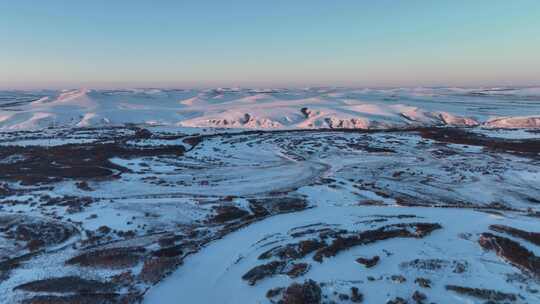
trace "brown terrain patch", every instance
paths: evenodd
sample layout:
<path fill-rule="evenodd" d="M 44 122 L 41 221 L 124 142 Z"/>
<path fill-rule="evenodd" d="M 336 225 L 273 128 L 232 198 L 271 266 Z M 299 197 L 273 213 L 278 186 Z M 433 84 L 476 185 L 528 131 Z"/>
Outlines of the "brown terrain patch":
<path fill-rule="evenodd" d="M 56 146 L 0 146 L 0 159 L 6 159 L 13 155 L 21 156 L 16 161 L 0 163 L 0 172 L 2 172 L 1 180 L 20 182 L 24 185 L 31 185 L 42 183 L 58 182 L 64 179 L 75 179 L 80 180 L 110 178 L 127 171 L 124 167 L 116 165 L 109 160 L 114 157 L 129 158 L 151 156 L 172 155 L 181 156 L 186 151 L 183 145 L 169 146 L 155 146 L 142 148 L 126 145 L 126 141 L 139 139 L 136 131 L 135 136 L 128 136 L 117 138 L 114 142 L 69 144 Z"/>
<path fill-rule="evenodd" d="M 467 270 L 469 265 L 466 261 L 453 260 L 449 261 L 450 260 L 436 259 L 415 259 L 408 262 L 404 262 L 400 264 L 400 267 L 405 268 L 414 268 L 419 270 L 430 271 L 438 271 L 442 269 L 450 269 L 454 273 L 463 273 Z"/>
<path fill-rule="evenodd" d="M 375 256 L 371 258 L 363 258 L 361 257 L 356 259 L 356 262 L 360 264 L 363 264 L 366 268 L 370 268 L 373 267 L 379 263 L 380 257 L 379 256 Z"/>
<path fill-rule="evenodd" d="M 425 278 L 419 277 L 420 278 L 416 278 L 414 282 L 420 286 L 420 287 L 427 288 L 431 288 L 431 280 Z"/>
<path fill-rule="evenodd" d="M 278 246 L 271 249 L 261 254 L 257 259 L 268 259 L 272 257 L 277 257 L 283 260 L 286 259 L 298 259 L 304 257 L 309 254 L 327 245 L 322 241 L 314 239 L 310 239 L 308 240 L 304 240 L 297 243 L 289 244 L 282 246 Z"/>
<path fill-rule="evenodd" d="M 182 245 L 177 245 L 175 246 L 174 246 L 162 248 L 153 252 L 152 255 L 156 257 L 174 257 L 182 255 L 184 252 L 184 246 Z"/>
<path fill-rule="evenodd" d="M 21 290 L 35 292 L 65 293 L 69 293 L 73 292 L 80 293 L 109 293 L 115 290 L 114 284 L 92 280 L 85 279 L 75 276 L 68 276 L 66 277 L 52 278 L 30 282 L 15 287 L 14 290 Z"/>
<path fill-rule="evenodd" d="M 217 223 L 222 223 L 237 220 L 250 214 L 249 213 L 249 212 L 232 205 L 226 205 L 222 206 L 218 206 L 214 208 L 216 215 L 213 216 L 210 220 L 210 222 Z"/>
<path fill-rule="evenodd" d="M 487 289 L 474 288 L 452 285 L 447 285 L 445 289 L 450 290 L 460 294 L 469 296 L 485 300 L 496 301 L 509 301 L 513 302 L 517 300 L 517 295 L 510 293 L 505 293 L 498 291 Z"/>
<path fill-rule="evenodd" d="M 298 211 L 308 208 L 308 203 L 305 199 L 301 198 L 289 197 L 278 197 L 276 198 L 252 199 L 248 200 L 250 204 L 250 208 L 254 214 L 265 214 L 263 213 L 276 214 Z"/>
<path fill-rule="evenodd" d="M 37 296 L 26 299 L 22 301 L 22 304 L 128 304 L 140 302 L 141 298 L 141 295 L 135 294 L 129 294 L 125 295 L 121 294 L 77 294 L 79 295 L 57 296 L 49 295 L 41 296 Z"/>
<path fill-rule="evenodd" d="M 364 245 L 387 239 L 396 238 L 422 238 L 428 235 L 433 231 L 442 228 L 441 224 L 431 223 L 410 223 L 406 224 L 397 224 L 389 225 L 373 230 L 364 231 L 357 234 L 345 237 L 339 236 L 329 245 L 318 250 L 315 254 L 313 258 L 315 261 L 322 262 L 324 257 L 332 257 L 341 251 L 348 249 L 355 246 Z"/>
<path fill-rule="evenodd" d="M 78 265 L 84 267 L 111 268 L 114 269 L 132 267 L 136 265 L 141 261 L 142 257 L 146 250 L 140 247 L 128 247 L 122 248 L 99 249 L 83 253 L 66 261 L 66 265 Z"/>
<path fill-rule="evenodd" d="M 467 131 L 467 130 L 455 128 L 424 128 L 418 130 L 421 136 L 424 138 L 446 143 L 476 146 L 482 146 L 489 150 L 497 152 L 506 152 L 520 154 L 527 156 L 537 157 L 540 152 L 540 140 L 536 139 L 507 139 L 490 137 L 480 134 Z"/>
<path fill-rule="evenodd" d="M 265 278 L 280 274 L 285 274 L 292 278 L 296 278 L 303 275 L 309 271 L 310 265 L 306 263 L 289 263 L 289 264 L 285 261 L 272 261 L 272 262 L 254 267 L 242 276 L 242 280 L 248 281 L 249 285 L 255 285 L 259 281 Z"/>
<path fill-rule="evenodd" d="M 505 233 L 512 236 L 517 237 L 530 242 L 536 245 L 540 245 L 540 233 L 536 232 L 530 232 L 519 229 L 504 225 L 490 225 L 489 228 L 490 230 L 495 231 L 501 233 Z"/>
<path fill-rule="evenodd" d="M 242 276 L 242 279 L 248 281 L 250 285 L 255 285 L 257 281 L 261 280 L 265 278 L 282 272 L 286 265 L 286 263 L 282 261 L 272 261 L 272 262 L 254 267 Z"/>
<path fill-rule="evenodd" d="M 351 287 L 351 295 L 350 300 L 354 303 L 359 303 L 363 302 L 364 297 L 362 293 L 360 293 L 358 288 L 356 287 Z"/>
<path fill-rule="evenodd" d="M 77 232 L 74 228 L 67 224 L 52 220 L 48 221 L 41 218 L 36 218 L 27 216 L 15 215 L 0 215 L 0 232 L 3 233 L 3 237 L 26 243 L 26 247 L 31 251 L 35 251 L 41 248 L 62 243 L 66 241 Z"/>
<path fill-rule="evenodd" d="M 386 302 L 386 304 L 407 304 L 407 300 L 404 299 L 400 297 L 397 297 L 393 299 Z"/>
<path fill-rule="evenodd" d="M 487 250 L 493 250 L 500 257 L 507 261 L 514 266 L 522 270 L 535 276 L 540 276 L 540 258 L 517 242 L 507 238 L 488 233 L 482 233 L 478 242 L 480 246 Z"/>
<path fill-rule="evenodd" d="M 181 259 L 174 257 L 159 257 L 157 258 L 147 259 L 144 263 L 143 267 L 139 276 L 142 281 L 154 284 L 158 282 L 162 279 L 167 275 L 173 271 L 182 263 Z"/>
<path fill-rule="evenodd" d="M 292 268 L 285 273 L 291 278 L 296 278 L 303 275 L 309 271 L 310 265 L 306 263 L 298 263 L 296 264 L 292 264 L 290 268 Z"/>
<path fill-rule="evenodd" d="M 317 304 L 321 303 L 322 296 L 322 292 L 320 287 L 318 283 L 312 280 L 307 280 L 303 284 L 295 283 L 291 284 L 283 293 L 283 299 L 278 303 L 283 304 Z"/>

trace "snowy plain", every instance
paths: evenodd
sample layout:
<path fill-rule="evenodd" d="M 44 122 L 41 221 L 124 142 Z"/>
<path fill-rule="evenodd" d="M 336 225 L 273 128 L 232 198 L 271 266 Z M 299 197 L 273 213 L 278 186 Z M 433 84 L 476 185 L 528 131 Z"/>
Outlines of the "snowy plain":
<path fill-rule="evenodd" d="M 367 89 L 323 88 L 291 89 L 228 89 L 194 90 L 136 89 L 124 90 L 0 91 L 0 302 L 32 304 L 73 303 L 103 304 L 116 303 L 396 303 L 540 303 L 540 88 L 427 88 Z"/>

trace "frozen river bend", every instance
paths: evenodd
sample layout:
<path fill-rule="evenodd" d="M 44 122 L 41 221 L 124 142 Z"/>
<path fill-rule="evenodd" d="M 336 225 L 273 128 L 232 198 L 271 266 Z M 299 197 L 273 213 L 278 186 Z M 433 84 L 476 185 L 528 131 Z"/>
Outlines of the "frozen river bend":
<path fill-rule="evenodd" d="M 61 127 L 0 133 L 0 299 L 6 303 L 42 304 L 57 303 L 98 304 L 121 303 L 533 303 L 540 302 L 540 134 L 536 128 L 508 129 L 409 126 L 405 129 L 364 130 L 354 129 L 279 130 L 268 131 L 194 128 L 140 125 L 85 127 Z"/>

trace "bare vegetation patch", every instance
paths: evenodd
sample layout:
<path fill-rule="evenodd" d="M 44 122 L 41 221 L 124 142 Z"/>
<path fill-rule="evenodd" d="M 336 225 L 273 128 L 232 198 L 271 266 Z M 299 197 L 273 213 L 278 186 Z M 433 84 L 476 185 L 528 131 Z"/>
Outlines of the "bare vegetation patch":
<path fill-rule="evenodd" d="M 25 283 L 14 288 L 16 290 L 20 290 L 36 292 L 63 293 L 69 293 L 73 292 L 80 293 L 111 293 L 115 288 L 113 284 L 107 282 L 103 282 L 81 278 L 76 276 L 64 277 L 52 278 Z"/>
<path fill-rule="evenodd" d="M 129 294 L 125 295 L 119 294 L 77 294 L 79 295 L 56 296 L 52 295 L 48 295 L 36 296 L 23 300 L 21 304 L 134 304 L 140 302 L 141 296 L 136 294 Z"/>
<path fill-rule="evenodd" d="M 532 243 L 540 246 L 540 233 L 536 232 L 530 232 L 519 229 L 504 225 L 492 225 L 488 227 L 491 228 L 489 229 L 497 232 L 504 233 L 505 233 L 509 235 L 523 239 Z"/>
<path fill-rule="evenodd" d="M 478 242 L 483 249 L 495 251 L 496 254 L 516 267 L 535 276 L 540 276 L 540 258 L 517 242 L 507 238 L 488 233 L 482 233 Z"/>
<path fill-rule="evenodd" d="M 181 263 L 181 259 L 177 258 L 163 257 L 159 257 L 157 258 L 153 258 L 145 261 L 139 277 L 142 281 L 147 282 L 154 284 L 158 282 L 175 269 Z"/>
<path fill-rule="evenodd" d="M 411 223 L 409 224 L 397 224 L 384 226 L 377 229 L 360 232 L 354 235 L 342 237 L 340 235 L 327 246 L 317 250 L 313 258 L 315 261 L 322 262 L 324 258 L 332 257 L 342 251 L 355 246 L 365 245 L 379 241 L 394 238 L 422 238 L 434 231 L 443 227 L 439 224 L 427 223 Z"/>
<path fill-rule="evenodd" d="M 137 247 L 133 248 L 127 247 L 129 248 L 119 248 L 101 249 L 90 251 L 74 257 L 66 261 L 66 265 L 77 265 L 85 267 L 112 268 L 123 268 L 132 267 L 138 264 L 146 250 L 143 248 Z"/>
<path fill-rule="evenodd" d="M 307 280 L 302 284 L 294 283 L 287 287 L 283 293 L 283 299 L 278 303 L 283 304 L 317 304 L 321 303 L 322 297 L 322 292 L 320 287 L 318 283 L 312 280 Z"/>
<path fill-rule="evenodd" d="M 515 294 L 502 292 L 488 289 L 484 289 L 467 287 L 452 285 L 447 285 L 445 289 L 453 291 L 457 293 L 473 297 L 485 300 L 498 301 L 509 301 L 514 302 L 519 298 Z"/>

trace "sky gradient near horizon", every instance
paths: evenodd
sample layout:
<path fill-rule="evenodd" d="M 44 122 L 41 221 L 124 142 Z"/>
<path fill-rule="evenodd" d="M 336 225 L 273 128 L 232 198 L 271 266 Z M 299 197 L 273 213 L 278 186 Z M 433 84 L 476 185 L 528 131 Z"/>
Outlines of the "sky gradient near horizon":
<path fill-rule="evenodd" d="M 83 1 L 55 0 L 41 1 L 19 0 L 0 0 L 0 88 L 160 86 L 188 87 L 237 86 L 417 86 L 540 85 L 540 0 L 460 0 L 444 1 L 422 0 L 346 0 L 336 1 L 314 0 L 287 0 L 171 1 L 103 0 Z"/>

